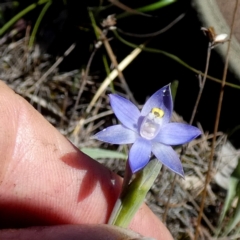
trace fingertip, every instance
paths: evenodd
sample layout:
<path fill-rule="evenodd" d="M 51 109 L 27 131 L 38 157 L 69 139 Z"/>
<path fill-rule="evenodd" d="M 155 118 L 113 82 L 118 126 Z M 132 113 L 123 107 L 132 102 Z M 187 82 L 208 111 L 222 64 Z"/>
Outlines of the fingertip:
<path fill-rule="evenodd" d="M 141 235 L 151 237 L 160 240 L 173 240 L 172 236 L 169 231 L 166 227 L 155 214 L 151 211 L 147 205 L 143 204 L 136 214 L 131 223 L 130 226 L 131 229 L 141 234 Z"/>
<path fill-rule="evenodd" d="M 46 227 L 48 226 L 38 227 L 34 227 L 22 229 L 0 230 L 0 239 L 4 239 L 33 240 L 31 239 L 38 240 L 46 239 L 49 240 L 64 240 L 68 239 L 75 240 L 73 239 L 90 240 L 104 240 L 108 239 L 115 240 L 123 239 L 121 240 L 141 239 L 140 235 L 130 230 L 108 225 L 101 224 L 97 224 L 89 225 L 81 224 L 83 225 L 62 225 L 54 226 Z"/>

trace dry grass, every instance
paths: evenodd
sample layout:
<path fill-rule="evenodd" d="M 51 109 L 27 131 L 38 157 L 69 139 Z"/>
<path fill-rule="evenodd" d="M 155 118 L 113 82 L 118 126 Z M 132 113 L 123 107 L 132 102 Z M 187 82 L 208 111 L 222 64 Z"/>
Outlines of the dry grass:
<path fill-rule="evenodd" d="M 90 76 L 78 70 L 66 73 L 60 73 L 58 70 L 58 60 L 54 62 L 51 56 L 44 54 L 36 44 L 34 48 L 30 53 L 27 47 L 24 37 L 18 41 L 8 45 L 4 45 L 0 46 L 0 78 L 4 80 L 12 89 L 32 103 L 46 118 L 50 122 L 64 135 L 72 141 L 78 148 L 85 147 L 97 147 L 101 145 L 104 148 L 115 148 L 91 139 L 90 136 L 104 127 L 117 123 L 115 118 L 111 111 L 106 93 L 112 91 L 107 87 L 98 99 L 89 113 L 85 113 L 90 102 L 99 88 L 101 82 L 99 81 L 97 76 Z M 167 218 L 167 225 L 175 239 L 193 239 L 199 208 L 200 198 L 204 185 L 204 180 L 206 175 L 209 155 L 211 150 L 210 141 L 213 136 L 206 133 L 200 138 L 190 143 L 183 157 L 183 164 L 186 175 L 185 179 L 177 179 L 170 202 L 170 207 Z M 207 189 L 207 197 L 205 203 L 205 212 L 203 216 L 203 223 L 200 230 L 201 239 L 210 239 L 216 227 L 216 220 L 218 216 L 218 205 L 222 197 L 219 191 L 215 191 L 213 178 L 218 169 L 219 158 L 215 157 L 212 172 L 211 183 Z M 167 202 L 173 176 L 171 172 L 163 168 L 159 177 L 149 193 L 146 200 L 151 209 L 160 217 L 161 219 Z M 101 162 L 114 171 L 122 175 L 124 172 L 125 165 L 124 161 L 113 159 L 101 160 Z M 126 96 L 126 86 L 121 82 L 117 80 L 114 83 L 115 89 L 120 95 Z M 219 150 L 226 140 L 226 136 L 222 133 L 218 133 L 216 148 L 216 156 Z M 172 121 L 184 121 L 175 112 Z M 80 90 L 82 91 L 80 100 L 75 109 L 74 108 L 75 103 Z M 122 152 L 124 149 L 121 145 L 117 150 Z M 175 150 L 180 153 L 180 148 Z M 212 208 L 215 212 L 209 212 Z"/>

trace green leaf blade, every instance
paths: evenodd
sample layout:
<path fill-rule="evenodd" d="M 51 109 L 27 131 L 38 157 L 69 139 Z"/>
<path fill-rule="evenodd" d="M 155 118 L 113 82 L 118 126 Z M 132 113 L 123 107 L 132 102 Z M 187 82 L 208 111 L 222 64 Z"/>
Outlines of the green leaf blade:
<path fill-rule="evenodd" d="M 94 159 L 122 159 L 126 160 L 127 159 L 127 155 L 117 151 L 107 150 L 99 148 L 81 148 L 80 150 L 87 155 Z"/>

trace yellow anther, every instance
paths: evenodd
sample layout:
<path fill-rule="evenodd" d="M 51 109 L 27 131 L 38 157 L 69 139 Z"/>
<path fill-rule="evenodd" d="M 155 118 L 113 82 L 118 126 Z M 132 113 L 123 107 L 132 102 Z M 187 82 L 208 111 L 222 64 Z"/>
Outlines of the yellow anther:
<path fill-rule="evenodd" d="M 156 108 L 152 108 L 151 112 L 153 113 L 155 117 L 160 118 L 162 118 L 164 115 L 164 111 L 162 109 L 158 108 L 154 107 Z"/>

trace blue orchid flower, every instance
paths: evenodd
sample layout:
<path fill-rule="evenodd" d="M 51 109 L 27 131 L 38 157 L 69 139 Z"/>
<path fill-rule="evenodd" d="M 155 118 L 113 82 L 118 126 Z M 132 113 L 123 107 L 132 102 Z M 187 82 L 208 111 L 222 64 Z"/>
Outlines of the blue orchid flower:
<path fill-rule="evenodd" d="M 116 116 L 122 124 L 111 126 L 99 132 L 93 136 L 94 139 L 113 144 L 133 144 L 130 150 L 128 159 L 131 170 L 134 173 L 143 168 L 150 161 L 151 153 L 169 169 L 183 177 L 184 174 L 181 162 L 177 154 L 171 146 L 183 144 L 192 140 L 201 134 L 201 131 L 195 127 L 187 124 L 171 122 L 170 121 L 172 115 L 173 107 L 170 85 L 170 83 L 159 90 L 150 97 L 144 105 L 141 111 L 130 101 L 116 94 L 110 94 L 110 104 Z"/>

